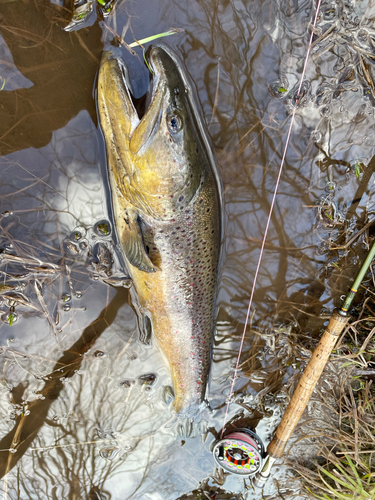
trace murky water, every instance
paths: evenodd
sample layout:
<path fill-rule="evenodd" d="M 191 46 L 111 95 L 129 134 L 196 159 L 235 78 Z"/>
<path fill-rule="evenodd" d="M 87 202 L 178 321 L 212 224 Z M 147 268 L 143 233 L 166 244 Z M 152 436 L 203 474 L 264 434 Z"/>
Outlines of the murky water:
<path fill-rule="evenodd" d="M 8 253 L 30 259 L 26 267 L 3 257 L 0 262 L 1 282 L 17 287 L 1 295 L 1 379 L 0 464 L 3 498 L 175 500 L 199 487 L 214 492 L 214 462 L 209 448 L 224 422 L 225 407 L 260 248 L 309 39 L 309 27 L 315 13 L 312 1 L 188 1 L 118 1 L 114 12 L 104 21 L 71 33 L 61 30 L 70 20 L 69 8 L 46 0 L 4 1 L 0 1 L 0 154 L 0 248 Z M 171 380 L 164 360 L 156 347 L 140 344 L 137 321 L 126 287 L 112 287 L 125 279 L 113 237 L 103 140 L 96 121 L 95 80 L 104 44 L 111 42 L 115 31 L 129 43 L 174 27 L 186 30 L 163 41 L 176 50 L 194 81 L 224 186 L 226 222 L 223 265 L 219 288 L 218 319 L 209 395 L 213 413 L 206 417 L 207 440 L 178 438 L 173 417 L 163 395 Z M 375 134 L 373 69 L 375 4 L 371 2 L 323 2 L 293 130 L 254 298 L 254 313 L 244 346 L 234 400 L 246 403 L 252 410 L 251 415 L 233 401 L 228 420 L 241 416 L 268 442 L 284 407 L 291 381 L 309 356 L 303 349 L 312 347 L 327 316 L 345 291 L 367 246 L 366 231 L 354 242 L 354 250 L 329 248 L 343 245 L 372 217 L 374 184 L 372 176 Z M 286 481 L 286 470 L 279 466 L 263 492 L 264 498 L 303 498 L 299 484 Z M 137 98 L 147 91 L 148 77 L 140 48 L 134 57 L 122 47 Z M 263 498 L 250 484 L 229 476 L 215 498 Z M 19 277 L 9 282 L 10 273 Z"/>

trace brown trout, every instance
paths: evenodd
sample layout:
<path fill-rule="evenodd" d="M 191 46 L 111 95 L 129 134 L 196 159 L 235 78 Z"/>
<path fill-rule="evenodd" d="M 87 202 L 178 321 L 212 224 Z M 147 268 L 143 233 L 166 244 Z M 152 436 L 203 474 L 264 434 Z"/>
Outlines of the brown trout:
<path fill-rule="evenodd" d="M 174 386 L 174 408 L 182 416 L 193 416 L 204 399 L 209 373 L 215 315 L 215 307 L 221 236 L 221 200 L 220 183 L 210 148 L 196 108 L 191 89 L 181 66 L 169 49 L 154 46 L 148 55 L 148 64 L 152 71 L 151 82 L 151 101 L 143 116 L 137 112 L 131 92 L 127 70 L 120 57 L 108 52 L 103 53 L 98 80 L 98 107 L 101 127 L 104 134 L 115 224 L 133 286 L 133 302 L 143 321 L 144 330 L 151 330 L 169 363 Z"/>

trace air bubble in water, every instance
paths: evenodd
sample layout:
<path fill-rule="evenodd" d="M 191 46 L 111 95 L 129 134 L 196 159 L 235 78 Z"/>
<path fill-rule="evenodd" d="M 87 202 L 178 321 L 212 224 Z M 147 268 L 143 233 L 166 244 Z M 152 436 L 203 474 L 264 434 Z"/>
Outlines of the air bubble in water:
<path fill-rule="evenodd" d="M 65 304 L 63 307 L 63 311 L 67 312 L 71 310 L 71 305 L 69 304 Z"/>
<path fill-rule="evenodd" d="M 328 181 L 326 184 L 325 191 L 329 193 L 334 193 L 334 192 L 336 188 L 336 183 L 332 181 Z"/>
<path fill-rule="evenodd" d="M 284 79 L 273 82 L 269 87 L 270 92 L 274 97 L 279 98 L 283 98 L 287 96 L 288 94 L 288 89 L 289 85 L 288 81 L 285 77 Z"/>
<path fill-rule="evenodd" d="M 95 233 L 101 236 L 109 236 L 111 233 L 111 226 L 108 220 L 101 220 L 95 224 L 94 229 Z"/>
<path fill-rule="evenodd" d="M 320 142 L 322 138 L 322 135 L 320 131 L 316 130 L 314 130 L 311 134 L 311 139 L 316 142 Z"/>
<path fill-rule="evenodd" d="M 10 313 L 7 313 L 2 315 L 1 318 L 2 321 L 10 326 L 12 326 L 18 319 L 18 314 L 14 312 Z M 8 342 L 13 342 L 15 341 L 14 337 L 13 339 L 8 339 Z"/>
<path fill-rule="evenodd" d="M 86 233 L 86 230 L 82 227 L 78 227 L 74 229 L 70 236 L 70 240 L 76 242 L 80 241 L 81 239 L 85 237 Z"/>
<path fill-rule="evenodd" d="M 102 458 L 110 460 L 114 458 L 117 454 L 119 452 L 119 448 L 117 447 L 105 447 L 107 448 L 102 448 L 99 452 L 99 454 Z"/>
<path fill-rule="evenodd" d="M 172 402 L 175 396 L 173 390 L 171 386 L 165 386 L 163 389 L 163 398 L 164 402 L 168 405 Z"/>
<path fill-rule="evenodd" d="M 63 293 L 61 300 L 64 302 L 69 302 L 71 299 L 71 295 L 69 293 L 65 293 L 64 295 Z"/>
<path fill-rule="evenodd" d="M 79 299 L 82 297 L 82 292 L 78 291 L 75 292 L 75 296 L 78 300 Z"/>
<path fill-rule="evenodd" d="M 95 351 L 94 356 L 97 357 L 104 357 L 105 355 L 106 354 L 102 351 L 99 350 Z"/>

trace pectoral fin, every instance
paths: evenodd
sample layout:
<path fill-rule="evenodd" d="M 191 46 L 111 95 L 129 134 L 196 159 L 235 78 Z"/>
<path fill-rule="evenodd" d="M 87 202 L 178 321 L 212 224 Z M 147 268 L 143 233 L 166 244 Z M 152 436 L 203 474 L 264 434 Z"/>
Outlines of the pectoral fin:
<path fill-rule="evenodd" d="M 125 229 L 122 240 L 122 244 L 126 257 L 130 263 L 132 265 L 136 267 L 141 271 L 149 273 L 158 271 L 157 269 L 148 257 L 144 244 L 141 229 L 138 222 L 137 214 L 130 211 L 127 211 L 124 218 L 125 224 Z"/>

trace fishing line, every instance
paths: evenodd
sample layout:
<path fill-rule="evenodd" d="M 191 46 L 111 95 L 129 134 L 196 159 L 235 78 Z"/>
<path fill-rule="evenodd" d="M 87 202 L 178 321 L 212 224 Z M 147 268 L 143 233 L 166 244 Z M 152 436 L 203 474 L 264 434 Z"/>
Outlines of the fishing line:
<path fill-rule="evenodd" d="M 312 44 L 313 37 L 321 2 L 321 0 L 318 0 L 315 17 L 312 27 L 309 43 L 298 90 L 295 104 L 293 108 L 291 120 L 287 136 L 283 154 L 273 195 L 263 239 L 257 265 L 247 311 L 247 313 L 239 350 L 236 364 L 233 376 L 229 395 L 227 403 L 221 435 L 221 439 L 223 438 L 229 407 L 234 390 L 234 384 L 237 376 L 238 368 L 245 338 L 246 330 L 248 324 L 253 297 L 264 250 L 266 240 L 275 202 L 281 176 L 290 139 L 291 133 L 298 104 L 298 100 L 305 74 L 308 60 Z"/>

